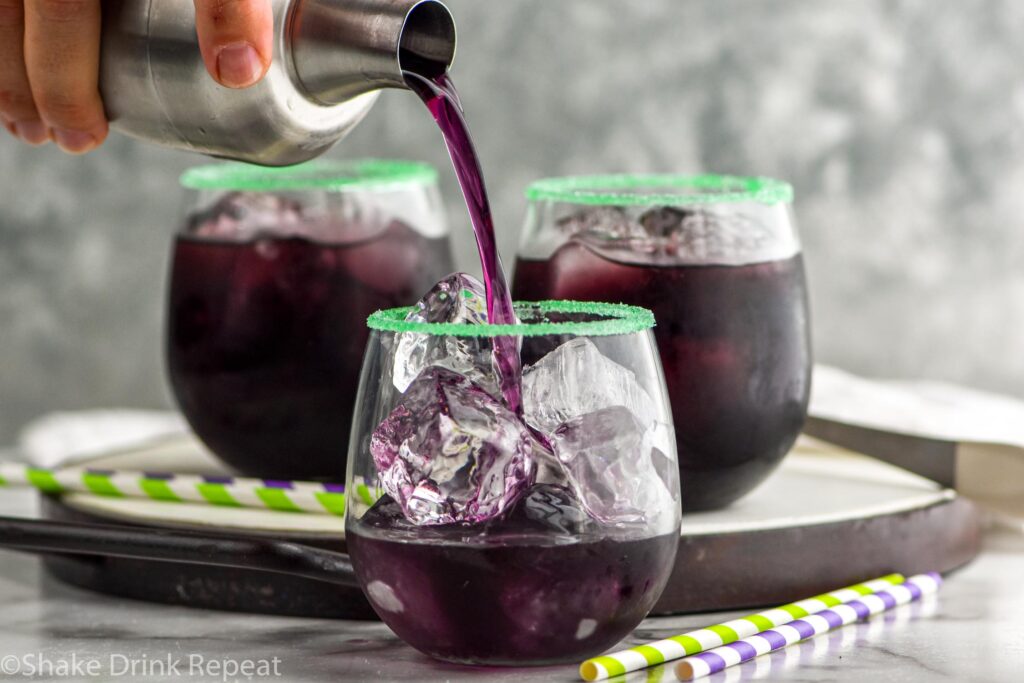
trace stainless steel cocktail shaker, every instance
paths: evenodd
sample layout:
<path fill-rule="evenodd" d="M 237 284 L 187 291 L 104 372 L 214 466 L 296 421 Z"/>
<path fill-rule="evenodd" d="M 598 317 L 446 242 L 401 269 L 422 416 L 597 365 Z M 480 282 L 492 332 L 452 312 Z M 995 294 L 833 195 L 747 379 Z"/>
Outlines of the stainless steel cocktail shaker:
<path fill-rule="evenodd" d="M 435 0 L 272 0 L 275 29 L 273 63 L 265 79 L 251 88 L 236 91 L 219 85 L 206 73 L 197 40 L 193 2 L 185 0 L 104 0 L 100 88 L 112 127 L 136 138 L 191 151 L 271 166 L 289 165 L 316 157 L 348 133 L 367 113 L 382 88 L 406 88 L 401 71 L 406 68 L 430 77 L 447 71 L 454 56 L 456 41 L 454 21 L 446 6 Z"/>

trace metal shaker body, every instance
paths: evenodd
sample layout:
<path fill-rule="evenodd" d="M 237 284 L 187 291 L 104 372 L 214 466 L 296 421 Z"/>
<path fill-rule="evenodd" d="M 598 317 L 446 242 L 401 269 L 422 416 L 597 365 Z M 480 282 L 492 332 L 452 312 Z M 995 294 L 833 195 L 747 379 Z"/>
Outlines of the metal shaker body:
<path fill-rule="evenodd" d="M 455 25 L 446 7 L 435 0 L 272 0 L 275 30 L 273 62 L 264 80 L 248 89 L 236 90 L 218 85 L 206 71 L 196 37 L 194 4 L 186 0 L 104 0 L 100 89 L 112 127 L 133 137 L 180 149 L 270 166 L 290 165 L 317 157 L 348 133 L 370 110 L 382 87 L 406 88 L 401 72 L 405 61 L 427 71 L 446 71 L 455 53 Z"/>

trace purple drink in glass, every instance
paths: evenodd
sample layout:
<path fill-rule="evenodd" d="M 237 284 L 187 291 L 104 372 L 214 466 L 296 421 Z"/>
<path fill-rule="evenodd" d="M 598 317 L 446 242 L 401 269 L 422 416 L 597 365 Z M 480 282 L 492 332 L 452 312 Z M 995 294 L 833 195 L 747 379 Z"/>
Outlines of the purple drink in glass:
<path fill-rule="evenodd" d="M 438 284 L 413 311 L 418 314 L 443 312 L 443 319 L 421 321 L 404 309 L 374 314 L 351 450 L 348 486 L 364 491 L 346 510 L 346 540 L 360 584 L 381 619 L 406 642 L 432 657 L 456 663 L 521 666 L 569 662 L 597 654 L 618 642 L 640 623 L 656 603 L 672 571 L 679 536 L 678 473 L 661 370 L 657 362 L 650 313 L 630 307 L 560 301 L 516 308 L 522 323 L 509 332 L 522 342 L 521 411 L 514 412 L 505 405 L 488 356 L 495 337 L 486 324 L 469 322 L 481 308 L 484 287 L 461 273 Z M 403 367 L 419 369 L 411 383 Z"/>
<path fill-rule="evenodd" d="M 612 647 L 645 618 L 662 592 L 670 574 L 678 542 L 678 532 L 645 538 L 617 538 L 595 528 L 582 532 L 571 523 L 563 533 L 573 533 L 574 537 L 555 534 L 515 509 L 508 519 L 489 526 L 484 534 L 454 525 L 409 530 L 394 502 L 384 498 L 355 526 L 350 525 L 346 539 L 351 553 L 358 558 L 357 573 L 376 612 L 399 637 L 425 654 L 448 662 L 515 666 L 552 664 L 577 661 Z"/>
<path fill-rule="evenodd" d="M 192 224 L 176 238 L 171 268 L 167 333 L 167 364 L 171 385 L 181 410 L 200 439 L 223 461 L 245 474 L 267 478 L 343 480 L 348 439 L 367 331 L 364 320 L 376 310 L 414 302 L 422 292 L 452 268 L 447 235 L 427 236 L 397 218 L 382 223 L 364 216 L 330 216 L 307 224 L 288 215 L 280 206 L 253 231 L 222 218 L 224 204 L 239 200 L 238 195 L 222 200 L 220 207 L 193 218 Z"/>
<path fill-rule="evenodd" d="M 514 290 L 516 298 L 535 300 L 544 298 L 619 301 L 651 308 L 658 322 L 655 333 L 665 373 L 677 439 L 684 509 L 695 510 L 721 506 L 737 499 L 763 480 L 786 454 L 801 431 L 806 412 L 810 360 L 804 316 L 805 291 L 802 260 L 797 256 L 782 261 L 742 266 L 646 266 L 614 262 L 580 245 L 565 245 L 547 261 L 518 260 Z"/>
<path fill-rule="evenodd" d="M 791 448 L 804 424 L 809 394 L 811 367 L 807 294 L 802 258 L 794 236 L 781 245 L 772 229 L 763 229 L 780 215 L 751 209 L 754 218 L 713 207 L 697 210 L 660 207 L 629 210 L 604 206 L 572 210 L 546 232 L 561 243 L 545 256 L 530 254 L 529 234 L 517 263 L 513 287 L 517 300 L 565 299 L 622 302 L 652 309 L 658 322 L 654 331 L 665 374 L 675 427 L 684 511 L 720 508 L 740 498 L 768 476 Z M 545 231 L 541 227 L 533 237 L 539 242 Z"/>
<path fill-rule="evenodd" d="M 405 79 L 431 111 L 444 137 L 469 210 L 484 275 L 483 284 L 459 272 L 434 285 L 413 310 L 383 311 L 373 316 L 350 451 L 349 490 L 367 493 L 348 502 L 345 536 L 361 586 L 381 619 L 409 644 L 432 657 L 456 663 L 523 666 L 566 662 L 597 654 L 625 637 L 651 610 L 670 576 L 679 537 L 678 478 L 661 375 L 653 350 L 650 312 L 625 307 L 595 308 L 587 326 L 587 311 L 572 305 L 515 311 L 495 243 L 494 227 L 482 174 L 454 86 L 445 74 L 429 80 L 408 72 Z M 536 318 L 498 336 L 488 332 L 489 324 L 517 325 L 517 315 Z M 617 336 L 611 344 L 585 334 Z M 559 326 L 568 317 L 579 322 Z"/>

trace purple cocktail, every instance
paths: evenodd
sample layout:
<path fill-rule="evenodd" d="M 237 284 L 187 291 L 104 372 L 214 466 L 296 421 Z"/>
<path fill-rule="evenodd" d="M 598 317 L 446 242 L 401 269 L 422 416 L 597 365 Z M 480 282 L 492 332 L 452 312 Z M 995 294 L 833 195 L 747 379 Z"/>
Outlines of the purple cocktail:
<path fill-rule="evenodd" d="M 348 507 L 345 538 L 361 585 L 380 618 L 408 643 L 432 657 L 460 663 L 522 666 L 574 661 L 608 649 L 635 628 L 655 604 L 671 574 L 679 536 L 678 471 L 662 376 L 656 360 L 649 312 L 628 307 L 554 302 L 516 307 L 522 324 L 501 331 L 521 343 L 524 366 L 520 384 L 522 411 L 512 411 L 503 400 L 492 354 L 499 337 L 486 322 L 473 322 L 483 309 L 484 287 L 464 275 L 455 275 L 435 287 L 416 308 L 380 312 L 370 318 L 371 334 L 350 453 L 349 490 L 363 491 Z"/>
<path fill-rule="evenodd" d="M 332 207 L 311 210 L 298 201 L 254 192 L 226 196 L 210 209 L 195 216 L 175 241 L 170 281 L 167 347 L 168 374 L 179 406 L 200 439 L 220 458 L 247 475 L 285 479 L 344 478 L 346 449 L 366 337 L 365 318 L 376 310 L 410 303 L 452 268 L 447 235 L 424 233 L 403 220 L 378 211 L 348 212 Z"/>
<path fill-rule="evenodd" d="M 453 84 L 443 74 L 430 80 L 407 73 L 407 82 L 426 103 L 444 136 L 468 207 L 480 255 L 484 283 L 459 272 L 437 283 L 414 307 L 374 313 L 350 448 L 346 539 L 361 586 L 380 617 L 405 641 L 432 657 L 465 664 L 533 665 L 569 661 L 599 653 L 629 633 L 653 607 L 671 573 L 679 532 L 678 472 L 660 368 L 653 354 L 651 312 L 633 307 L 548 303 L 514 309 L 496 248 L 494 228 L 482 174 Z"/>
<path fill-rule="evenodd" d="M 525 236 L 523 253 L 517 262 L 513 290 L 517 300 L 565 299 L 624 302 L 651 309 L 657 321 L 655 335 L 664 369 L 676 432 L 684 511 L 722 507 L 747 493 L 773 470 L 789 450 L 803 427 L 808 401 L 811 360 L 804 269 L 794 232 L 773 226 L 786 215 L 754 207 L 741 213 L 717 204 L 679 209 L 661 206 L 576 208 L 560 202 L 564 214 L 553 225 L 537 226 L 535 234 Z M 554 248 L 535 249 L 546 240 Z"/>
<path fill-rule="evenodd" d="M 350 552 L 358 559 L 357 572 L 375 609 L 400 638 L 430 656 L 450 662 L 513 665 L 573 662 L 612 647 L 647 615 L 661 593 L 670 574 L 678 540 L 677 533 L 642 538 L 617 538 L 592 523 L 584 530 L 579 507 L 564 488 L 541 486 L 526 494 L 507 518 L 477 531 L 457 525 L 410 529 L 397 505 L 387 497 L 376 504 L 346 536 Z M 527 510 L 532 506 L 540 519 L 531 519 Z"/>

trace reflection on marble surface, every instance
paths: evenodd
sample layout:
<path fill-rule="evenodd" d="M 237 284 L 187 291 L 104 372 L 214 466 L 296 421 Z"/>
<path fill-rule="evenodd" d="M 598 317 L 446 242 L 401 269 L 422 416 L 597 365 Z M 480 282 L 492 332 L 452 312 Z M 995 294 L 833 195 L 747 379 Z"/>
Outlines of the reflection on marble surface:
<path fill-rule="evenodd" d="M 53 662 L 72 656 L 109 666 L 112 654 L 147 662 L 173 657 L 187 667 L 190 655 L 212 660 L 281 659 L 279 681 L 412 681 L 428 683 L 447 681 L 576 681 L 574 666 L 531 669 L 478 669 L 434 663 L 403 644 L 382 624 L 233 614 L 154 605 L 96 595 L 59 584 L 42 576 L 37 559 L 0 551 L 0 664 L 6 655 L 41 657 Z M 1024 575 L 1024 537 L 996 532 L 987 537 L 984 551 L 974 563 L 949 577 L 937 599 L 903 607 L 865 623 L 853 625 L 730 669 L 708 679 L 712 683 L 758 680 L 829 681 L 928 681 L 945 678 L 996 683 L 1017 680 L 1024 661 L 1024 595 L 1020 590 L 1020 577 Z M 648 619 L 621 645 L 630 646 L 734 618 L 739 612 Z M 0 492 L 0 514 L 34 515 L 33 499 L 27 492 Z M 671 666 L 627 676 L 629 683 L 674 679 Z M 144 681 L 183 680 L 183 676 L 139 676 Z"/>

